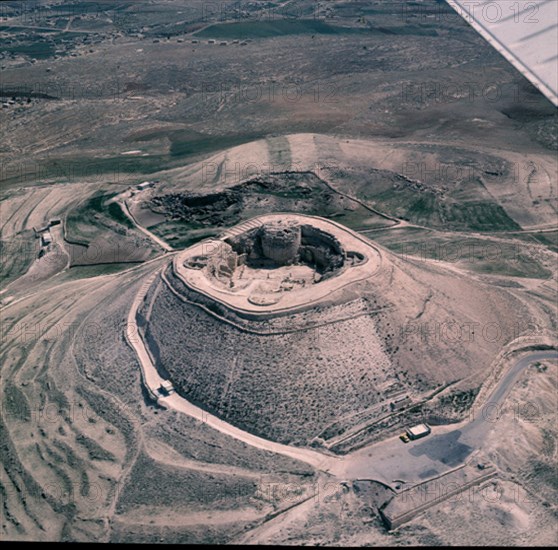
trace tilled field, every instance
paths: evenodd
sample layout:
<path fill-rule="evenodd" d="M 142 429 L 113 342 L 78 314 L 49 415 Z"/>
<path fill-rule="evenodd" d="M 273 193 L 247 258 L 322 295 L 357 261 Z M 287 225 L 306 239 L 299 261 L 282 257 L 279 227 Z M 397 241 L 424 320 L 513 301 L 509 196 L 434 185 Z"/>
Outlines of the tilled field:
<path fill-rule="evenodd" d="M 197 531 L 195 515 L 178 532 L 161 511 L 168 507 L 184 517 L 201 508 L 196 491 L 187 499 L 187 488 L 200 492 L 213 483 L 213 500 L 207 504 L 217 508 L 216 517 L 237 506 L 247 510 L 237 523 L 258 521 L 283 504 L 279 498 L 264 504 L 254 497 L 263 477 L 280 469 L 284 480 L 304 480 L 313 472 L 295 461 L 252 449 L 208 428 L 199 421 L 164 411 L 143 397 L 138 364 L 123 337 L 127 310 L 141 278 L 149 270 L 148 266 L 116 275 L 60 284 L 45 295 L 22 300 L 3 313 L 2 364 L 2 467 L 0 480 L 2 496 L 2 535 L 11 539 L 58 540 L 127 540 L 138 528 L 138 517 L 148 514 L 144 506 L 157 506 L 159 534 L 173 533 L 177 540 L 188 540 L 189 533 Z M 229 530 L 216 526 L 213 539 L 205 532 L 205 540 L 225 540 L 232 536 Z M 177 486 L 184 498 L 178 512 L 175 505 Z M 207 519 L 202 513 L 196 521 L 203 525 Z"/>
<path fill-rule="evenodd" d="M 421 420 L 444 423 L 460 420 L 486 391 L 483 382 L 492 378 L 495 357 L 515 338 L 541 344 L 543 334 L 556 332 L 556 109 L 443 1 L 392 2 L 388 0 L 319 2 L 312 0 L 193 2 L 189 0 L 104 2 L 43 0 L 1 3 L 0 306 L 0 540 L 30 541 L 319 544 L 324 545 L 556 545 L 556 364 L 529 367 L 513 389 L 484 449 L 500 473 L 485 491 L 440 504 L 394 532 L 386 532 L 376 511 L 391 491 L 375 483 L 346 481 L 226 435 L 201 420 L 157 405 L 142 384 L 140 364 L 124 337 L 130 307 L 142 283 L 173 255 L 135 226 L 111 199 L 146 180 L 159 180 L 154 189 L 129 200 L 138 223 L 179 249 L 261 212 L 284 210 L 325 215 L 369 236 L 393 251 L 393 263 L 370 288 L 355 288 L 343 303 L 257 325 L 267 336 L 249 330 L 251 322 L 174 299 L 164 284 L 151 290 L 141 310 L 153 354 L 172 375 L 180 392 L 241 427 L 280 441 L 316 445 L 312 452 L 343 453 L 393 435 Z M 392 414 L 389 403 L 398 392 L 409 393 L 415 402 L 439 392 L 426 406 Z M 57 218 L 62 222 L 51 230 L 54 242 L 42 251 L 35 231 Z M 217 195 L 216 204 L 186 204 L 193 195 Z M 455 258 L 445 245 L 462 250 L 474 244 L 478 253 Z M 363 315 L 366 306 L 383 311 Z"/>

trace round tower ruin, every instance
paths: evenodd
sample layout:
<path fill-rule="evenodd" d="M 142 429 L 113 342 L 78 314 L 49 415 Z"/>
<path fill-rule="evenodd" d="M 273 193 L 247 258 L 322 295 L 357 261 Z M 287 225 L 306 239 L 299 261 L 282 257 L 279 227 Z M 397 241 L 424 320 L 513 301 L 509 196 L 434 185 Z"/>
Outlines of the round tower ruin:
<path fill-rule="evenodd" d="M 293 263 L 297 260 L 298 254 L 301 244 L 301 228 L 299 224 L 291 220 L 279 220 L 262 226 L 260 234 L 262 250 L 265 257 L 272 260 L 279 265 L 287 265 Z"/>

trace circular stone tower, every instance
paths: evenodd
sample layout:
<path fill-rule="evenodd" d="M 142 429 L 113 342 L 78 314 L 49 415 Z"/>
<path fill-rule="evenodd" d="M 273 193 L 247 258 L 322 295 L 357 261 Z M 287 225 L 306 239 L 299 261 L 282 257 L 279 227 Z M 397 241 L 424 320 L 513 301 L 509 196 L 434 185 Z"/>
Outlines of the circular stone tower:
<path fill-rule="evenodd" d="M 262 226 L 261 231 L 261 245 L 264 256 L 280 265 L 286 265 L 292 263 L 296 260 L 301 244 L 301 227 L 295 222 L 291 220 L 280 220 Z"/>

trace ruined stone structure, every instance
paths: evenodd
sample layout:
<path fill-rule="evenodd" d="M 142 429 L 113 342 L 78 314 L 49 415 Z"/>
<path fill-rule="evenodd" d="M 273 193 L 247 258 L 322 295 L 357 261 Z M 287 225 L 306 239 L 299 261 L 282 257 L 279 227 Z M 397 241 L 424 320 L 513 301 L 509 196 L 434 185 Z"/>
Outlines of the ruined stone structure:
<path fill-rule="evenodd" d="M 329 221 L 308 216 L 272 214 L 251 220 L 230 230 L 218 239 L 201 242 L 175 258 L 175 272 L 187 285 L 248 311 L 255 307 L 261 311 L 269 311 L 291 307 L 302 307 L 305 303 L 328 298 L 332 291 L 345 285 L 348 281 L 371 277 L 379 265 L 380 255 L 371 245 L 341 226 Z"/>
<path fill-rule="evenodd" d="M 280 221 L 261 226 L 260 235 L 262 250 L 265 257 L 274 261 L 279 265 L 287 265 L 295 262 L 298 258 L 299 249 L 301 244 L 301 227 L 296 222 L 279 220 Z"/>
<path fill-rule="evenodd" d="M 347 256 L 346 252 L 337 238 L 331 234 L 322 231 L 311 225 L 306 224 L 301 227 L 302 241 L 302 245 L 300 249 L 300 258 L 307 263 L 314 264 L 320 272 L 331 275 L 334 272 L 344 266 Z"/>
<path fill-rule="evenodd" d="M 263 265 L 271 262 L 275 267 L 297 264 L 304 264 L 311 265 L 322 275 L 328 276 L 344 267 L 346 260 L 351 259 L 348 263 L 353 264 L 352 258 L 353 252 L 346 252 L 340 242 L 335 236 L 309 224 L 300 224 L 293 220 L 278 220 L 234 237 L 228 240 L 233 250 L 240 254 L 245 254 L 247 263 Z"/>

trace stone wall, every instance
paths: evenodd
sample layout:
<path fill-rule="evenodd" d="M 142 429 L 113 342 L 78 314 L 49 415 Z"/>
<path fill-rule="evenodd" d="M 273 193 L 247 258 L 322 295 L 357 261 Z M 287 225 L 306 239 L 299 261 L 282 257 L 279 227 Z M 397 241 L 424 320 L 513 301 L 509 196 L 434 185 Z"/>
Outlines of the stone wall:
<path fill-rule="evenodd" d="M 222 243 L 220 250 L 208 258 L 208 270 L 209 274 L 218 278 L 224 277 L 226 278 L 230 278 L 232 274 L 239 264 L 238 262 L 239 258 L 238 254 L 233 249 L 228 243 Z"/>
<path fill-rule="evenodd" d="M 336 237 L 309 224 L 300 225 L 293 221 L 286 221 L 280 220 L 236 236 L 227 241 L 235 253 L 242 257 L 259 264 L 275 264 L 280 266 L 294 264 L 301 261 L 310 265 L 315 265 L 319 271 L 326 276 L 330 276 L 342 268 L 347 258 L 344 249 Z"/>
<path fill-rule="evenodd" d="M 254 249 L 262 251 L 258 245 L 258 236 L 261 228 L 253 229 L 229 239 L 227 241 L 238 254 L 243 255 L 247 255 L 251 254 Z"/>
<path fill-rule="evenodd" d="M 302 244 L 310 245 L 329 248 L 335 253 L 339 254 L 343 254 L 343 247 L 336 237 L 313 226 L 305 224 L 301 226 Z"/>
<path fill-rule="evenodd" d="M 322 231 L 310 225 L 303 225 L 301 228 L 301 257 L 306 261 L 316 264 L 320 270 L 331 271 L 341 268 L 344 262 L 345 254 L 341 243 L 332 235 Z"/>
<path fill-rule="evenodd" d="M 265 257 L 272 260 L 280 265 L 287 265 L 296 261 L 301 243 L 301 229 L 299 224 L 279 221 L 275 223 L 262 226 L 260 233 L 262 251 Z"/>

